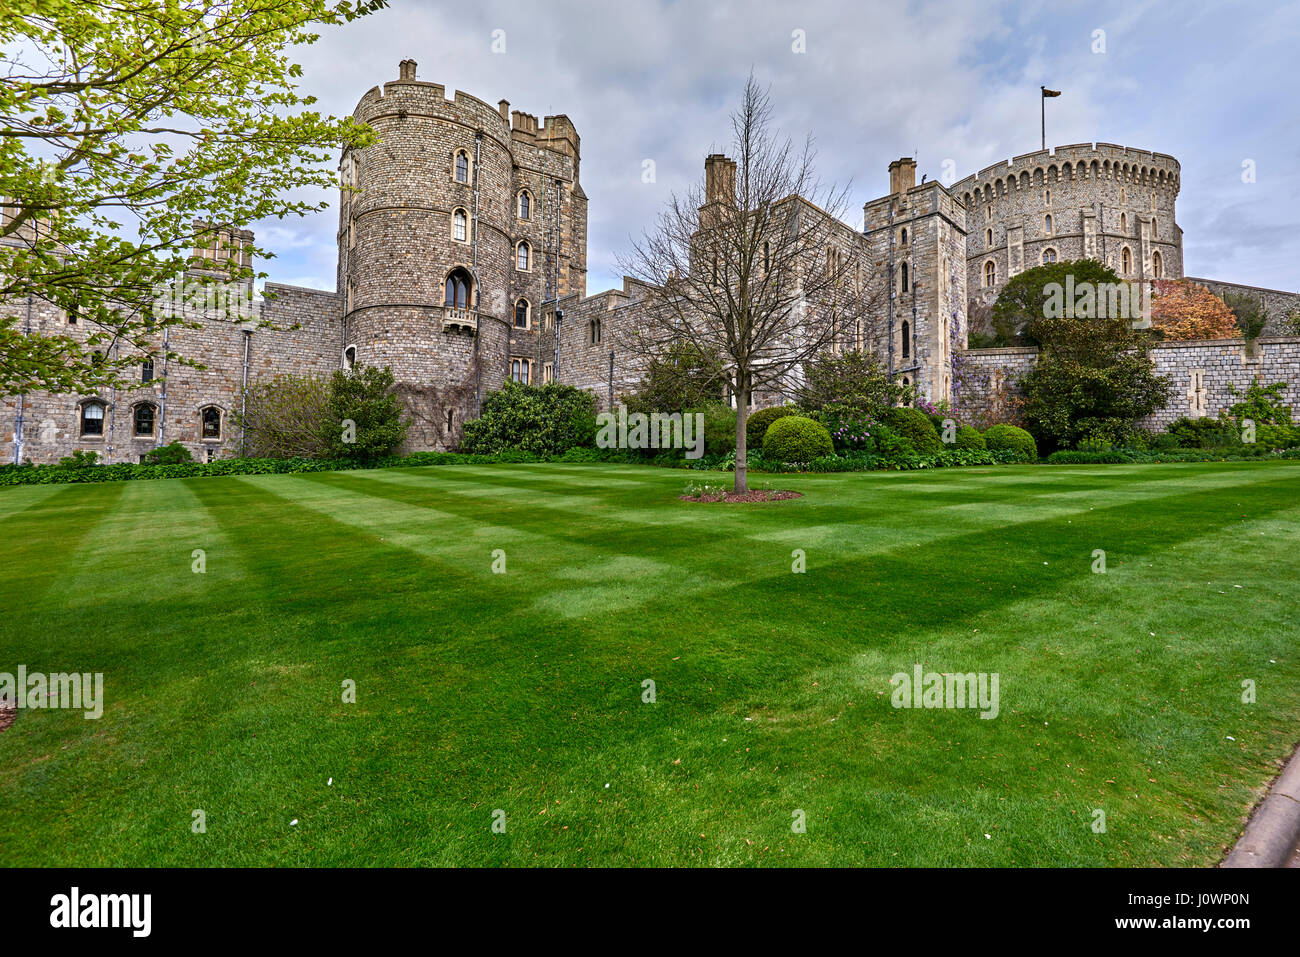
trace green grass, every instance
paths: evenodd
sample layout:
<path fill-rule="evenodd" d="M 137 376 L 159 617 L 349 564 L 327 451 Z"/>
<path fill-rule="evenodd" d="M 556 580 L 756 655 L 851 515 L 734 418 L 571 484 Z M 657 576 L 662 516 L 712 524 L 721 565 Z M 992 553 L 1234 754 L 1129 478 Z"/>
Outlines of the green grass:
<path fill-rule="evenodd" d="M 98 722 L 64 710 L 24 710 L 0 739 L 0 853 L 6 865 L 734 865 L 1213 865 L 1300 735 L 1296 586 L 1300 469 L 1286 462 L 1154 466 L 1006 467 L 915 472 L 758 477 L 759 484 L 802 490 L 802 499 L 752 506 L 692 505 L 676 498 L 694 474 L 608 465 L 467 466 L 0 490 L 0 670 L 104 672 L 106 705 Z M 888 678 L 919 663 L 933 671 L 998 672 L 1001 715 L 986 721 L 974 710 L 894 710 Z M 1241 703 L 1243 678 L 1257 682 L 1258 703 Z M 792 574 L 792 550 L 806 551 L 807 573 Z M 207 833 L 191 833 L 192 810 L 205 810 Z M 505 550 L 507 574 L 492 574 L 494 549 Z M 1097 548 L 1106 550 L 1107 574 L 1090 571 Z M 340 700 L 344 680 L 356 681 L 357 703 Z M 1106 833 L 1092 832 L 1093 809 L 1106 811 Z M 206 550 L 206 574 L 190 571 L 197 548 Z M 791 833 L 794 811 L 806 812 L 807 833 Z M 644 680 L 656 682 L 657 703 L 642 703 Z M 506 833 L 491 830 L 495 809 L 506 812 Z"/>

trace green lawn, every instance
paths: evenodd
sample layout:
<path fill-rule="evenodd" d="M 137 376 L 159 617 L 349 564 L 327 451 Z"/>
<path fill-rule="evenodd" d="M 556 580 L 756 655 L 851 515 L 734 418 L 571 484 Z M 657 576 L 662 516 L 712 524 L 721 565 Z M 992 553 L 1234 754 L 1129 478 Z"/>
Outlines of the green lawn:
<path fill-rule="evenodd" d="M 1300 736 L 1300 662 L 1295 594 L 1300 536 L 1300 468 L 1286 462 L 1141 466 L 972 468 L 908 473 L 756 476 L 756 484 L 801 490 L 802 499 L 753 506 L 691 505 L 676 498 L 695 473 L 597 465 L 500 465 L 0 489 L 0 670 L 104 672 L 106 705 L 100 721 L 65 710 L 23 710 L 0 738 L 0 855 L 7 865 L 433 865 L 478 864 L 1213 865 L 1239 833 L 1243 818 Z M 972 710 L 894 710 L 889 677 L 920 663 L 927 671 L 998 672 L 1001 714 L 991 721 Z M 1242 680 L 1256 681 L 1258 702 L 1242 704 Z M 792 574 L 792 550 L 806 552 L 807 573 Z M 191 571 L 193 549 L 206 550 L 206 574 Z M 1093 550 L 1105 549 L 1108 572 L 1093 574 Z M 206 812 L 207 833 L 191 833 L 193 810 Z M 507 573 L 492 573 L 493 550 L 505 550 Z M 356 681 L 356 704 L 341 701 L 344 680 Z M 1106 812 L 1106 833 L 1091 830 L 1095 808 Z M 656 682 L 657 702 L 642 702 L 644 680 Z M 806 814 L 806 833 L 791 832 L 796 809 Z M 506 833 L 492 832 L 495 810 L 505 811 Z"/>

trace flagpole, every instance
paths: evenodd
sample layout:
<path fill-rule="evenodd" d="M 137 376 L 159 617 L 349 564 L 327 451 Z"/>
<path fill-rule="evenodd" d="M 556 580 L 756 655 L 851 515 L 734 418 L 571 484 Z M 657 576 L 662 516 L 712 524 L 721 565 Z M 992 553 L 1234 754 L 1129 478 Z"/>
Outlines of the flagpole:
<path fill-rule="evenodd" d="M 1040 85 L 1040 103 L 1041 121 L 1042 149 L 1046 150 L 1045 141 L 1045 111 L 1046 89 L 1044 85 Z"/>

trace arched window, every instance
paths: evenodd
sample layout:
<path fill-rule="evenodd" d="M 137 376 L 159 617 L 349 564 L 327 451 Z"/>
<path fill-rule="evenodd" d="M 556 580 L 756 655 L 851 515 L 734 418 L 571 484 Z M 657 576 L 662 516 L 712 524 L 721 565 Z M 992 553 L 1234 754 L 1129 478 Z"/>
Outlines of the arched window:
<path fill-rule="evenodd" d="M 901 291 L 906 292 L 909 290 L 909 275 L 908 264 L 905 262 L 901 264 L 900 273 Z"/>
<path fill-rule="evenodd" d="M 1122 251 L 1122 255 L 1121 259 L 1122 265 L 1122 274 L 1130 274 L 1132 267 L 1132 259 L 1130 251 L 1126 246 Z"/>
<path fill-rule="evenodd" d="M 146 358 L 141 365 L 141 383 L 147 384 L 154 380 L 154 364 L 152 358 Z"/>
<path fill-rule="evenodd" d="M 984 266 L 984 286 L 991 287 L 996 284 L 996 264 L 992 261 L 987 261 Z"/>
<path fill-rule="evenodd" d="M 521 298 L 515 303 L 514 324 L 515 328 L 525 329 L 529 328 L 529 302 L 525 299 Z"/>
<path fill-rule="evenodd" d="M 357 354 L 355 345 L 349 345 L 344 349 L 343 356 L 343 366 L 344 370 L 350 370 L 354 368 Z"/>
<path fill-rule="evenodd" d="M 461 309 L 469 308 L 470 299 L 471 281 L 469 274 L 462 268 L 456 268 L 448 276 L 445 286 L 445 306 Z"/>
<path fill-rule="evenodd" d="M 216 406 L 207 406 L 200 410 L 201 426 L 201 439 L 206 440 L 220 440 L 222 433 L 222 411 Z"/>
<path fill-rule="evenodd" d="M 1126 204 L 1126 189 L 1122 188 L 1120 192 L 1120 200 L 1121 204 Z"/>
<path fill-rule="evenodd" d="M 990 228 L 986 230 L 986 246 L 991 248 L 993 244 L 993 230 Z"/>
<path fill-rule="evenodd" d="M 1051 194 L 1050 189 L 1045 191 L 1045 205 L 1050 206 L 1051 202 Z"/>
<path fill-rule="evenodd" d="M 445 428 L 447 432 L 451 432 L 454 427 L 455 410 L 454 408 L 450 408 L 445 411 Z"/>
<path fill-rule="evenodd" d="M 1042 258 L 1043 265 L 1057 262 L 1057 253 L 1055 249 L 1051 248 L 1048 248 L 1043 251 Z"/>
<path fill-rule="evenodd" d="M 515 264 L 518 271 L 529 271 L 530 267 L 530 248 L 528 242 L 520 242 L 517 247 L 516 252 L 516 260 Z"/>
<path fill-rule="evenodd" d="M 602 337 L 601 322 L 599 318 L 589 321 L 589 336 L 591 344 L 600 344 Z"/>
<path fill-rule="evenodd" d="M 908 241 L 908 231 L 905 226 L 901 231 L 901 245 L 907 245 Z"/>
<path fill-rule="evenodd" d="M 1152 272 L 1154 278 L 1162 278 L 1162 258 L 1159 252 L 1153 252 L 1152 257 Z"/>
<path fill-rule="evenodd" d="M 911 354 L 910 331 L 910 323 L 905 319 L 901 325 L 901 334 L 902 338 L 901 353 L 903 358 L 909 358 Z"/>
<path fill-rule="evenodd" d="M 106 405 L 100 400 L 91 400 L 82 404 L 80 408 L 80 435 L 85 436 L 102 436 L 104 432 L 104 424 Z"/>
<path fill-rule="evenodd" d="M 468 237 L 467 223 L 468 221 L 467 211 L 463 208 L 456 208 L 453 214 L 453 240 L 460 242 L 468 242 Z"/>
<path fill-rule="evenodd" d="M 763 264 L 764 272 L 770 271 L 770 242 L 765 241 L 763 245 Z"/>
<path fill-rule="evenodd" d="M 455 155 L 455 180 L 460 183 L 468 184 L 469 180 L 469 156 L 467 151 L 463 150 L 458 150 Z"/>
<path fill-rule="evenodd" d="M 1154 239 L 1158 237 L 1158 220 L 1154 217 L 1152 217 L 1151 224 L 1151 238 Z"/>
<path fill-rule="evenodd" d="M 1121 213 L 1120 220 L 1120 231 L 1123 235 L 1127 233 L 1127 217 L 1125 213 Z"/>
<path fill-rule="evenodd" d="M 530 220 L 531 210 L 531 196 L 527 190 L 522 190 L 518 196 L 518 217 L 523 220 Z"/>
<path fill-rule="evenodd" d="M 134 437 L 152 437 L 154 433 L 156 410 L 152 404 L 143 403 L 133 408 L 132 425 L 132 432 Z"/>
<path fill-rule="evenodd" d="M 1051 235 L 1052 231 L 1052 216 L 1048 213 L 1044 218 L 1044 230 L 1046 235 Z"/>

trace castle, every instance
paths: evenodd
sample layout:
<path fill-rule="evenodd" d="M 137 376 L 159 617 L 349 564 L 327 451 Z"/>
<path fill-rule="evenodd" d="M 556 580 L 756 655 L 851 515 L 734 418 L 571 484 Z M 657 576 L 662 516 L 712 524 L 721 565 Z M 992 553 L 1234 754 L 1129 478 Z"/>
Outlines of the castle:
<path fill-rule="evenodd" d="M 377 131 L 377 143 L 341 157 L 336 293 L 267 282 L 256 324 L 214 320 L 167 330 L 173 352 L 200 360 L 206 368 L 158 367 L 143 353 L 138 386 L 91 395 L 6 396 L 0 414 L 4 461 L 53 462 L 77 449 L 94 449 L 105 462 L 135 462 L 158 445 L 179 439 L 201 461 L 241 451 L 233 419 L 249 385 L 279 373 L 324 374 L 359 363 L 391 367 L 410 418 L 409 449 L 452 448 L 485 394 L 507 381 L 568 383 L 591 390 L 605 409 L 637 386 L 643 361 L 623 346 L 648 301 L 646 287 L 626 278 L 621 289 L 586 295 L 587 198 L 580 184 L 580 138 L 569 117 L 531 115 L 416 79 L 416 62 L 403 60 L 397 78 L 365 93 L 353 115 Z M 1033 349 L 967 349 L 970 311 L 992 300 L 1007 279 L 1036 264 L 1087 257 L 1103 261 L 1127 280 L 1183 276 L 1182 235 L 1175 217 L 1181 165 L 1166 155 L 1098 142 L 1027 153 L 950 184 L 917 177 L 914 158 L 889 164 L 889 193 L 865 204 L 861 229 L 835 220 L 834 241 L 872 265 L 883 288 L 878 321 L 837 334 L 837 347 L 870 349 L 899 381 L 973 413 L 992 414 L 990 402 L 1034 362 Z M 1284 317 L 1300 303 L 1295 293 L 1235 287 L 1260 297 L 1270 316 L 1264 337 L 1250 348 L 1240 341 L 1161 344 L 1155 351 L 1158 370 L 1175 378 L 1175 401 L 1149 423 L 1157 426 L 1181 415 L 1215 415 L 1251 377 L 1289 381 L 1289 401 L 1300 400 L 1300 339 L 1278 337 Z M 24 329 L 85 337 L 76 319 L 40 300 L 27 307 Z M 211 260 L 241 255 L 252 234 L 227 228 L 194 255 Z M 705 159 L 706 196 L 724 192 L 736 165 L 723 155 Z M 1232 285 L 1201 280 L 1219 293 Z M 756 406 L 781 398 L 757 395 Z"/>

